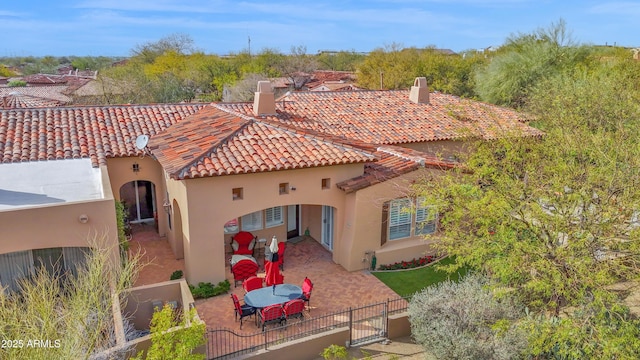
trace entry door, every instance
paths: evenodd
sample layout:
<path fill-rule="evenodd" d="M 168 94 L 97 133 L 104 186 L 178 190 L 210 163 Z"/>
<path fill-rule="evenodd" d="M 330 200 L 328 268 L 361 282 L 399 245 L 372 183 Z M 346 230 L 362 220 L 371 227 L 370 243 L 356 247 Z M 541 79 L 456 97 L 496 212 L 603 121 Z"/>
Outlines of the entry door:
<path fill-rule="evenodd" d="M 150 220 L 154 220 L 155 206 L 155 189 L 154 184 L 148 181 L 142 181 L 136 180 L 122 186 L 120 190 L 121 200 L 124 200 L 129 212 L 128 218 L 132 223 L 136 223 Z"/>
<path fill-rule="evenodd" d="M 322 234 L 321 232 L 322 239 L 322 244 L 326 246 L 329 250 L 333 250 L 333 243 L 334 221 L 334 208 L 330 206 L 322 206 Z"/>
<path fill-rule="evenodd" d="M 291 205 L 287 207 L 287 239 L 290 239 L 299 235 L 299 205 Z"/>

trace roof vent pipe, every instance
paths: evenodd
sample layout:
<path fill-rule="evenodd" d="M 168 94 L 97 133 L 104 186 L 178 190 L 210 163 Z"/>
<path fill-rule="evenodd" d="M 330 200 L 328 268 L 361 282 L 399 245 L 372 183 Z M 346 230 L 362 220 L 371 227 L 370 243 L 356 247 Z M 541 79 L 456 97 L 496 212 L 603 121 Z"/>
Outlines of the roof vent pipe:
<path fill-rule="evenodd" d="M 259 81 L 257 85 L 257 90 L 255 93 L 253 109 L 254 116 L 272 115 L 276 114 L 275 100 L 275 96 L 273 90 L 269 81 Z"/>
<path fill-rule="evenodd" d="M 411 101 L 418 104 L 429 104 L 429 91 L 426 79 L 426 77 L 419 77 L 414 80 L 414 84 L 411 88 L 409 99 Z"/>

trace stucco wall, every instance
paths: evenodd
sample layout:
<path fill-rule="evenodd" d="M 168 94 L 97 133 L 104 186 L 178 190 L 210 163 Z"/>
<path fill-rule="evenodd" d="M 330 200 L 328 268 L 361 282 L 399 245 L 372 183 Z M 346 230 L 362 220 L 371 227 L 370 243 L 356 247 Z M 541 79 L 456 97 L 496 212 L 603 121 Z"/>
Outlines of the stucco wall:
<path fill-rule="evenodd" d="M 115 213 L 115 205 L 106 169 L 103 168 L 103 199 L 99 200 L 82 201 L 29 207 L 20 209 L 0 212 L 0 227 L 2 234 L 1 238 L 0 253 L 7 253 L 26 250 L 60 247 L 85 247 L 91 245 L 91 241 L 97 241 L 96 245 L 103 245 L 112 250 L 112 256 L 117 261 L 118 248 L 117 227 Z M 85 223 L 80 222 L 79 215 L 86 215 L 89 220 Z"/>
<path fill-rule="evenodd" d="M 344 253 L 350 256 L 343 264 L 347 270 L 352 271 L 365 268 L 370 263 L 363 263 L 362 259 L 366 257 L 365 252 L 370 251 L 375 251 L 378 265 L 404 260 L 408 260 L 434 251 L 429 247 L 430 242 L 424 241 L 421 236 L 412 236 L 407 238 L 395 240 L 387 240 L 385 245 L 381 247 L 382 205 L 386 201 L 410 196 L 410 187 L 414 181 L 417 181 L 428 174 L 437 176 L 440 171 L 431 169 L 422 169 L 358 191 L 355 195 L 348 198 L 348 207 L 355 209 L 351 213 L 351 217 L 347 221 L 347 226 L 352 227 L 353 235 L 345 246 Z"/>
<path fill-rule="evenodd" d="M 334 227 L 334 243 L 339 241 L 339 235 L 343 226 L 341 216 L 344 206 L 345 193 L 334 186 L 339 182 L 362 174 L 363 164 L 344 165 L 251 174 L 190 179 L 185 181 L 169 181 L 167 185 L 172 199 L 178 202 L 182 215 L 185 250 L 184 254 L 187 280 L 191 283 L 203 281 L 219 282 L 225 278 L 225 245 L 229 240 L 229 235 L 224 235 L 223 226 L 228 220 L 271 207 L 301 204 L 314 205 L 326 205 L 334 207 L 336 212 Z M 308 225 L 312 236 L 320 237 L 320 224 L 319 219 L 321 206 L 315 207 L 303 207 L 302 234 Z M 279 238 L 285 238 L 286 226 L 268 229 L 260 233 L 260 237 L 267 237 L 273 233 L 280 234 Z M 233 200 L 232 188 L 243 188 L 243 200 Z M 289 183 L 291 189 L 288 194 L 279 194 L 279 183 Z M 321 180 L 330 177 L 332 187 L 323 191 Z M 316 209 L 314 213 L 305 215 L 305 208 Z M 182 192 L 177 183 L 183 184 L 187 192 Z"/>
<path fill-rule="evenodd" d="M 425 152 L 427 153 L 436 155 L 446 160 L 461 153 L 469 150 L 465 148 L 466 143 L 459 141 L 455 141 L 438 141 L 426 142 L 412 143 L 402 144 L 402 146 L 408 148 Z"/>
<path fill-rule="evenodd" d="M 149 156 L 137 157 L 113 158 L 107 159 L 107 166 L 109 170 L 112 192 L 116 201 L 120 201 L 120 188 L 124 185 L 135 180 L 152 182 L 155 187 L 155 208 L 157 209 L 158 225 L 158 231 L 160 236 L 166 236 L 168 231 L 167 216 L 163 208 L 163 201 L 166 197 L 166 189 L 164 175 L 162 168 L 158 162 Z M 131 169 L 135 162 L 139 165 L 139 172 L 135 172 Z"/>

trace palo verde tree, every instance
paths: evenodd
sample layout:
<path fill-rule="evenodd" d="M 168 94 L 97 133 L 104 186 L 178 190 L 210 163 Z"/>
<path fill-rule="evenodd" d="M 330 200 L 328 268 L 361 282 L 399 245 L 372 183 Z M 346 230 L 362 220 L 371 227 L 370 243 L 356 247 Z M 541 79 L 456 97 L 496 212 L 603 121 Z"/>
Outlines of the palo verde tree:
<path fill-rule="evenodd" d="M 526 103 L 528 91 L 542 81 L 564 73 L 570 72 L 588 63 L 590 48 L 576 43 L 573 39 L 564 21 L 560 19 L 558 23 L 553 24 L 547 29 L 541 28 L 530 34 L 519 34 L 509 37 L 506 43 L 490 61 L 487 66 L 478 70 L 475 77 L 475 92 L 482 100 L 496 104 L 517 107 L 521 107 Z"/>
<path fill-rule="evenodd" d="M 456 256 L 457 264 L 481 269 L 511 289 L 528 308 L 531 315 L 525 323 L 532 337 L 530 352 L 536 355 L 551 355 L 563 358 L 635 358 L 640 351 L 640 328 L 621 301 L 621 295 L 610 287 L 617 282 L 637 280 L 640 274 L 640 132 L 640 93 L 626 80 L 639 70 L 637 65 L 619 65 L 604 62 L 594 71 L 561 75 L 539 82 L 537 87 L 529 89 L 529 113 L 545 134 L 542 138 L 525 138 L 515 134 L 504 134 L 500 139 L 477 142 L 465 157 L 463 168 L 442 177 L 422 182 L 416 190 L 439 207 L 441 214 L 440 250 Z"/>

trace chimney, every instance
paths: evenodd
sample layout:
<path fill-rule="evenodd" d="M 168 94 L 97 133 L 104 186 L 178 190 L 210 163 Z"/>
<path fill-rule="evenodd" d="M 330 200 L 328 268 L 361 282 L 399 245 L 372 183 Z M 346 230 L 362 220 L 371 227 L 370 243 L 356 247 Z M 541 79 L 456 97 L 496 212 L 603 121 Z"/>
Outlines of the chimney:
<path fill-rule="evenodd" d="M 420 104 L 420 103 L 429 104 L 429 90 L 427 84 L 426 77 L 419 77 L 414 80 L 414 84 L 411 88 L 409 99 L 412 102 Z"/>
<path fill-rule="evenodd" d="M 255 93 L 253 112 L 255 116 L 270 115 L 276 114 L 275 101 L 275 96 L 269 81 L 259 81 L 257 85 L 257 90 Z"/>

